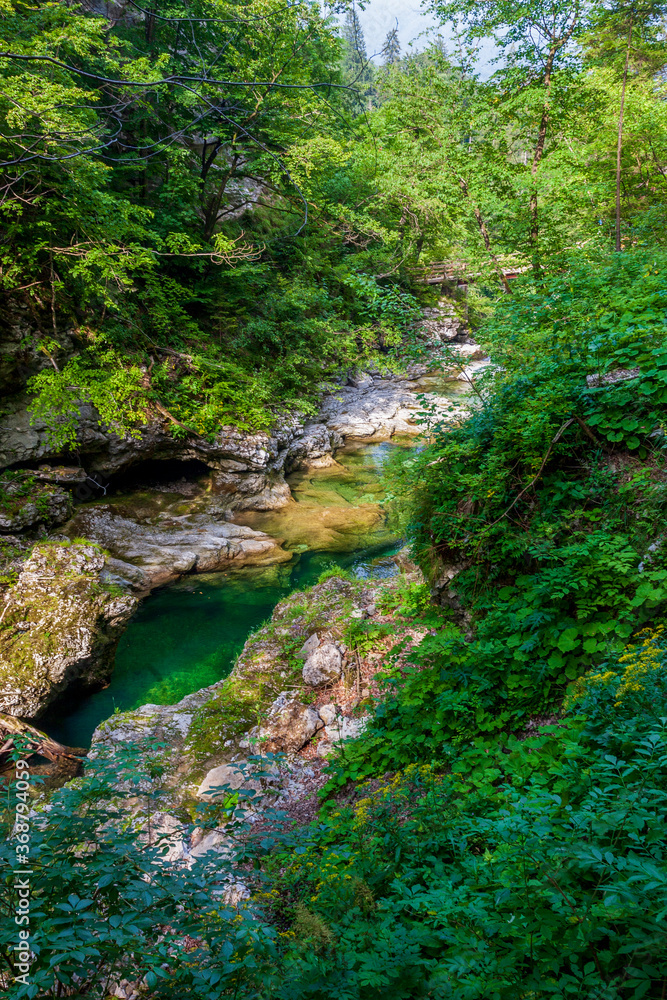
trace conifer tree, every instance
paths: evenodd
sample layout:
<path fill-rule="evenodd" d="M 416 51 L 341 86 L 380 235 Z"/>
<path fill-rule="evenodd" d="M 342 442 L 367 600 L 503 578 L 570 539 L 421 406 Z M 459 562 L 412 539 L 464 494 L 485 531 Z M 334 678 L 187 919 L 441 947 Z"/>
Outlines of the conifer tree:
<path fill-rule="evenodd" d="M 395 27 L 388 32 L 381 52 L 383 60 L 383 65 L 390 66 L 400 62 L 401 56 L 401 49 L 398 37 L 398 20 Z"/>
<path fill-rule="evenodd" d="M 375 94 L 373 84 L 374 73 L 373 66 L 369 60 L 364 35 L 354 3 L 347 12 L 342 31 L 345 47 L 343 63 L 343 76 L 346 83 L 353 87 L 357 93 L 357 97 L 354 102 L 358 111 L 359 100 L 370 109 Z"/>

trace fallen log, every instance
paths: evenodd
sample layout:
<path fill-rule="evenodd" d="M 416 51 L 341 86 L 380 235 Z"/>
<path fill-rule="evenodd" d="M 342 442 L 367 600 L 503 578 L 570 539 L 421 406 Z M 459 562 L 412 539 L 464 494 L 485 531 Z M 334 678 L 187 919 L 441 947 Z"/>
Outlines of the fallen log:
<path fill-rule="evenodd" d="M 79 759 L 83 753 L 73 752 L 72 748 L 65 747 L 28 723 L 11 715 L 0 713 L 0 768 L 10 762 L 12 751 L 15 747 L 21 750 L 22 755 L 39 755 L 54 762 L 63 757 L 70 759 Z"/>

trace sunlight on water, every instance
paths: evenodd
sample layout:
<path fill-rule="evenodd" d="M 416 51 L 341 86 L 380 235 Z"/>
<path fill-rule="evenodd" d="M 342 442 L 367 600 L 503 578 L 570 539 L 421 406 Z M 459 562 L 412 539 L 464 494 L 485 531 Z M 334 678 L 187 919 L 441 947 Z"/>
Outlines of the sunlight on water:
<path fill-rule="evenodd" d="M 249 634 L 269 618 L 277 602 L 294 590 L 314 584 L 323 570 L 333 565 L 349 569 L 361 577 L 391 575 L 396 565 L 382 557 L 398 549 L 397 540 L 378 505 L 382 495 L 381 476 L 386 457 L 396 446 L 384 443 L 365 447 L 338 457 L 345 469 L 324 470 L 300 478 L 317 497 L 305 504 L 320 511 L 337 509 L 350 526 L 339 549 L 298 553 L 302 546 L 289 546 L 298 552 L 291 563 L 265 567 L 251 567 L 234 571 L 189 576 L 154 593 L 143 602 L 120 641 L 112 681 L 105 690 L 75 700 L 69 695 L 41 724 L 51 736 L 70 746 L 88 747 L 94 728 L 116 710 L 125 711 L 146 704 L 173 704 L 185 696 L 228 675 Z M 370 531 L 367 518 L 356 522 L 352 512 L 370 508 L 374 513 Z M 304 518 L 300 530 L 307 543 L 318 543 L 306 530 L 310 519 Z M 293 506 L 306 513 L 300 501 Z M 295 482 L 297 500 L 301 486 Z"/>

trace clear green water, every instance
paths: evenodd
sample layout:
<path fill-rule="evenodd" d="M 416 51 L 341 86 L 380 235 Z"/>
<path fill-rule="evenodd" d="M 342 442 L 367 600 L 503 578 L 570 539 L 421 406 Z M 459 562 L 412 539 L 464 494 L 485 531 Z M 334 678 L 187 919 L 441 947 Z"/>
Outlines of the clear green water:
<path fill-rule="evenodd" d="M 384 442 L 338 457 L 345 470 L 323 470 L 307 477 L 308 482 L 295 483 L 297 498 L 300 488 L 312 494 L 303 506 L 298 503 L 288 516 L 293 525 L 296 512 L 304 530 L 303 539 L 317 550 L 303 551 L 305 544 L 296 546 L 293 562 L 267 567 L 251 567 L 230 572 L 189 576 L 152 594 L 141 605 L 119 643 L 112 681 L 104 690 L 76 699 L 69 696 L 39 723 L 51 736 L 69 746 L 88 747 L 94 728 L 116 710 L 125 711 L 147 704 L 173 704 L 190 693 L 227 676 L 248 635 L 269 618 L 276 604 L 295 589 L 313 585 L 323 570 L 333 565 L 348 569 L 360 576 L 384 576 L 395 572 L 395 566 L 385 557 L 397 549 L 397 539 L 377 505 L 382 496 L 381 479 L 385 459 L 396 446 Z M 340 531 L 318 538 L 318 518 L 335 516 L 351 525 L 344 538 Z M 371 517 L 371 527 L 362 516 L 365 510 Z M 269 516 L 279 520 L 280 511 Z M 332 548 L 338 542 L 340 551 Z"/>

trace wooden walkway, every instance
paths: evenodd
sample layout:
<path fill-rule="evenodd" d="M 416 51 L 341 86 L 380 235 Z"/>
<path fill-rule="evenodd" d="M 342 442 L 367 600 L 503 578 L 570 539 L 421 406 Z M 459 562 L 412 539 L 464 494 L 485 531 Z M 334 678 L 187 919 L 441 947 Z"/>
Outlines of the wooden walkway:
<path fill-rule="evenodd" d="M 414 266 L 407 269 L 412 278 L 418 283 L 430 285 L 447 284 L 461 286 L 467 286 L 470 281 L 479 276 L 481 272 L 468 272 L 465 265 L 450 261 L 436 261 L 428 264 Z M 502 272 L 504 279 L 511 280 L 528 269 L 527 267 L 515 267 L 511 268 L 504 268 Z"/>

